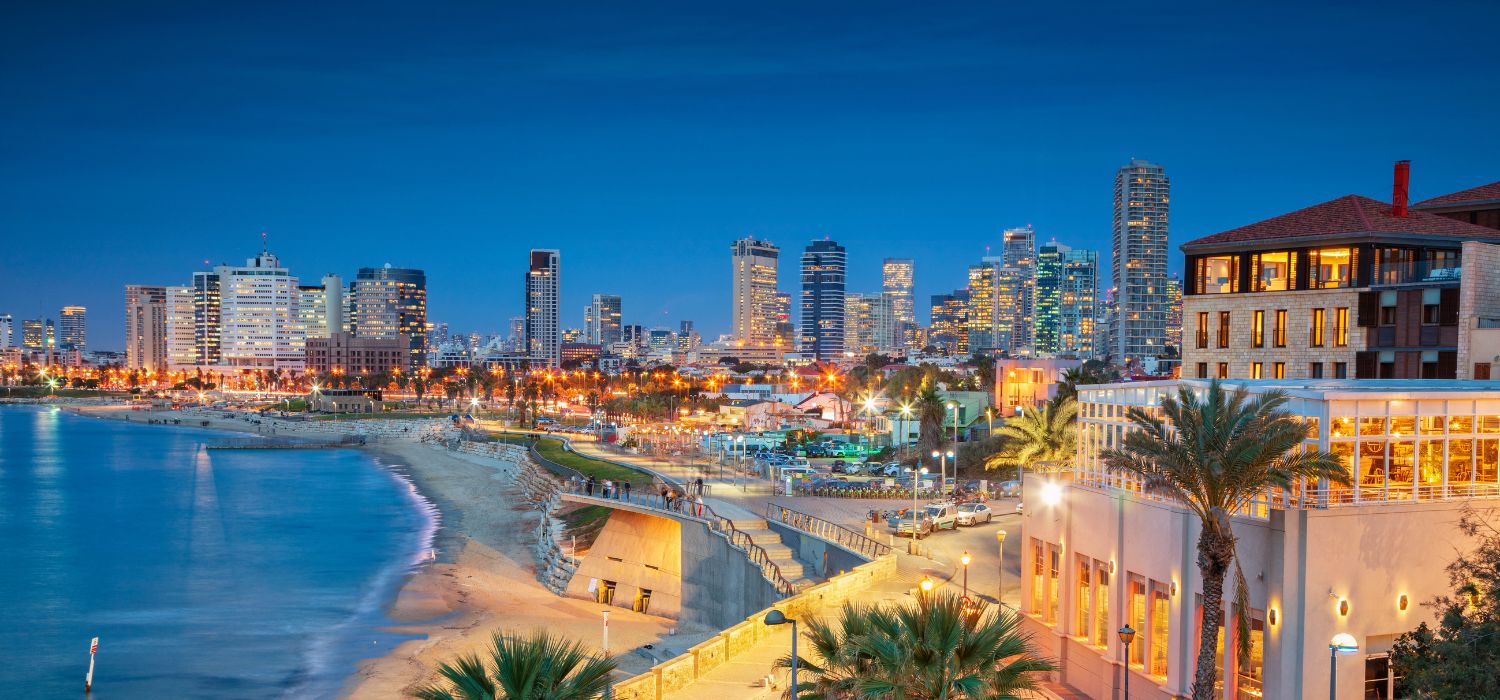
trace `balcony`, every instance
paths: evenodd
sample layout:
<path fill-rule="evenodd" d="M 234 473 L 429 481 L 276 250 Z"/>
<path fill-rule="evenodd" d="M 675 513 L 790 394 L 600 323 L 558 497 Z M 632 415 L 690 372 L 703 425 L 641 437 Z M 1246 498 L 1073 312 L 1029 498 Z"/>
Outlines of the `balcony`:
<path fill-rule="evenodd" d="M 1378 287 L 1412 285 L 1430 285 L 1461 282 L 1461 268 L 1448 261 L 1413 261 L 1415 262 L 1380 263 L 1374 272 L 1370 287 Z"/>

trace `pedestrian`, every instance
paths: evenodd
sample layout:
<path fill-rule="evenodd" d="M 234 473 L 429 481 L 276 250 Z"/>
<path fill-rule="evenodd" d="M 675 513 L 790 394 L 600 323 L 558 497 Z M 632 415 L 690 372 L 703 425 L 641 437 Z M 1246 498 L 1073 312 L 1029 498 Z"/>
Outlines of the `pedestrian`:
<path fill-rule="evenodd" d="M 695 480 L 695 485 L 697 493 L 700 497 L 703 493 L 704 487 L 703 479 L 700 477 Z"/>
<path fill-rule="evenodd" d="M 669 508 L 669 490 L 664 485 L 660 490 L 660 496 L 663 510 Z"/>
<path fill-rule="evenodd" d="M 703 498 L 701 494 L 696 497 L 696 514 L 699 518 L 703 516 L 704 507 Z"/>
<path fill-rule="evenodd" d="M 585 485 L 585 491 L 586 495 L 591 496 L 593 495 L 595 480 L 593 476 L 589 476 L 587 481 Z"/>
<path fill-rule="evenodd" d="M 624 498 L 628 501 L 631 495 L 631 481 L 624 481 L 623 484 Z"/>

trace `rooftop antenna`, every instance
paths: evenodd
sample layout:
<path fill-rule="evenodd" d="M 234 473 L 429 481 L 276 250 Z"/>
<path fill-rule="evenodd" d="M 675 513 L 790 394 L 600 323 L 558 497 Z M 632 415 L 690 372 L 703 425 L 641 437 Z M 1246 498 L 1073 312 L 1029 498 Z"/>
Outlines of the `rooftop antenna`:
<path fill-rule="evenodd" d="M 263 242 L 263 254 L 268 253 L 268 233 L 263 231 L 261 234 Z"/>

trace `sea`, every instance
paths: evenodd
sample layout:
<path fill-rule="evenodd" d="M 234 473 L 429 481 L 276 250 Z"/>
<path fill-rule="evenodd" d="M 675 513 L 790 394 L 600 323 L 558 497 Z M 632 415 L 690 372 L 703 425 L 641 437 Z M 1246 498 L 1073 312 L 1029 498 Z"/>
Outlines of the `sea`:
<path fill-rule="evenodd" d="M 402 466 L 356 449 L 208 450 L 205 445 L 237 435 L 202 429 L 85 417 L 52 407 L 0 406 L 0 697 L 83 698 L 91 639 L 98 637 L 91 699 L 160 698 L 328 698 L 340 695 L 360 659 L 383 655 L 408 637 L 381 629 L 393 624 L 384 614 L 405 578 L 430 552 L 437 514 L 402 474 Z"/>

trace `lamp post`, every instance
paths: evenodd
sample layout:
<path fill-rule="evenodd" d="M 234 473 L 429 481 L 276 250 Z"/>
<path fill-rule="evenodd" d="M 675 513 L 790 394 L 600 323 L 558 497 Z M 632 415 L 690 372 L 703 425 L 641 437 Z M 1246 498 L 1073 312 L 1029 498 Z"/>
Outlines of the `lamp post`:
<path fill-rule="evenodd" d="M 972 560 L 970 553 L 966 549 L 960 557 L 960 561 L 963 567 L 964 578 L 963 579 L 963 598 L 968 599 L 968 576 L 969 566 Z"/>
<path fill-rule="evenodd" d="M 767 626 L 775 626 L 790 623 L 792 627 L 792 636 L 790 674 L 790 686 L 792 693 L 792 697 L 796 697 L 798 684 L 797 680 L 798 670 L 797 637 L 797 620 L 786 617 L 781 610 L 774 609 L 767 613 L 763 621 Z"/>
<path fill-rule="evenodd" d="M 913 505 L 908 518 L 910 522 L 911 530 L 911 538 L 914 543 L 918 538 L 917 527 L 918 489 L 921 477 L 929 471 L 924 467 L 920 468 L 913 468 Z"/>
<path fill-rule="evenodd" d="M 1124 646 L 1124 696 L 1125 700 L 1129 698 L 1130 647 L 1137 632 L 1127 624 L 1118 631 L 1119 638 Z"/>
<path fill-rule="evenodd" d="M 930 577 L 924 576 L 919 583 L 919 589 L 922 601 L 925 602 L 928 596 L 935 587 L 933 580 Z"/>
<path fill-rule="evenodd" d="M 1336 700 L 1337 684 L 1337 659 L 1339 653 L 1352 654 L 1359 651 L 1357 640 L 1351 635 L 1347 633 L 1339 633 L 1332 638 L 1329 645 L 1330 653 L 1330 700 Z"/>
<path fill-rule="evenodd" d="M 1003 577 L 1004 573 L 1003 560 L 1003 554 L 1004 542 L 1006 538 L 1006 531 L 1002 529 L 997 532 L 998 548 L 999 557 L 997 595 L 997 603 L 1002 611 L 1004 606 L 1003 595 Z"/>

